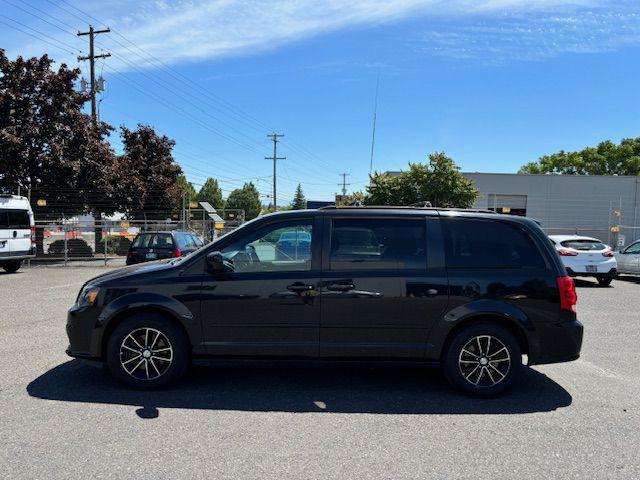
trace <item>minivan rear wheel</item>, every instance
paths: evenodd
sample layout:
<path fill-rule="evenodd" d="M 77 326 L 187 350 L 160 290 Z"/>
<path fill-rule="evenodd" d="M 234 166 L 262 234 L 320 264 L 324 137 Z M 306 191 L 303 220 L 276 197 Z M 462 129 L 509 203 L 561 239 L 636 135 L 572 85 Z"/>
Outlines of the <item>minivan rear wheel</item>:
<path fill-rule="evenodd" d="M 152 313 L 142 313 L 129 318 L 116 327 L 109 339 L 107 345 L 107 365 L 112 374 L 120 381 L 132 387 L 139 389 L 152 389 L 165 387 L 177 381 L 185 374 L 189 364 L 189 344 L 182 330 L 172 322 L 160 315 Z"/>
<path fill-rule="evenodd" d="M 468 395 L 482 397 L 494 396 L 503 392 L 511 386 L 517 377 L 522 367 L 521 350 L 515 337 L 507 330 L 499 325 L 484 322 L 468 326 L 454 335 L 444 356 L 443 369 L 446 377 L 452 385 Z"/>
<path fill-rule="evenodd" d="M 14 273 L 19 270 L 20 266 L 21 266 L 22 262 L 21 260 L 16 260 L 14 261 L 9 261 L 2 264 L 2 268 L 8 273 Z"/>

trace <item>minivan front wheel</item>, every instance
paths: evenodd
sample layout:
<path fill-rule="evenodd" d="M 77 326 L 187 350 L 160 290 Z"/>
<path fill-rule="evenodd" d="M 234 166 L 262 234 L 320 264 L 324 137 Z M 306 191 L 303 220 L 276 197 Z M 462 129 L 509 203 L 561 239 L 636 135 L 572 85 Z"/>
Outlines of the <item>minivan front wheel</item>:
<path fill-rule="evenodd" d="M 470 395 L 484 397 L 497 395 L 509 388 L 516 378 L 522 365 L 521 350 L 517 341 L 511 333 L 500 326 L 489 323 L 483 323 L 469 326 L 457 333 L 450 343 L 444 358 L 444 373 L 451 384 L 465 393 Z"/>
<path fill-rule="evenodd" d="M 116 327 L 108 341 L 107 348 L 107 364 L 111 372 L 117 379 L 130 386 L 141 389 L 149 389 L 165 387 L 176 381 L 185 374 L 189 363 L 189 353 L 188 342 L 180 328 L 160 315 L 154 314 L 138 314 L 126 320 Z"/>

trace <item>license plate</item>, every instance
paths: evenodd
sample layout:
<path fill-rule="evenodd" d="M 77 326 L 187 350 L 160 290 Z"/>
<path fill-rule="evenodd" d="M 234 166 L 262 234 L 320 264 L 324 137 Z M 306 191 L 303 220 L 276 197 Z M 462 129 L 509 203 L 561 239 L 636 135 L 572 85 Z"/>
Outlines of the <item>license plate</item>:
<path fill-rule="evenodd" d="M 596 273 L 597 271 L 597 266 L 595 265 L 587 265 L 586 267 L 586 271 L 589 273 Z"/>
<path fill-rule="evenodd" d="M 147 253 L 145 257 L 148 260 L 153 260 L 157 259 L 157 253 Z"/>

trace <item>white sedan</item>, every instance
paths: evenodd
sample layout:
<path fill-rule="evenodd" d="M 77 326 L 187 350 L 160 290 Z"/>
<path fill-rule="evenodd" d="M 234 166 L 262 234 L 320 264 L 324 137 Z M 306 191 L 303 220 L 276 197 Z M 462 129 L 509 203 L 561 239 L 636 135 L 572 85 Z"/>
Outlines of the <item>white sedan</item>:
<path fill-rule="evenodd" d="M 549 237 L 558 252 L 569 276 L 595 277 L 601 286 L 608 286 L 617 273 L 617 262 L 614 253 L 611 248 L 596 238 L 573 235 L 550 235 Z"/>
<path fill-rule="evenodd" d="M 640 275 L 640 240 L 639 240 L 622 249 L 618 253 L 614 254 L 618 264 L 618 273 L 623 274 Z"/>

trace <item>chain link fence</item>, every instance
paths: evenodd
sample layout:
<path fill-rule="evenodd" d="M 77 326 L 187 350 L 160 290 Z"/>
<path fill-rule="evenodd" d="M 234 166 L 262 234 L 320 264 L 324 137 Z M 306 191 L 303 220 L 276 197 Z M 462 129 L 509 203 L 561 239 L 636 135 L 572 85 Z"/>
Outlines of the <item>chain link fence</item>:
<path fill-rule="evenodd" d="M 93 262 L 103 262 L 105 266 L 110 262 L 125 260 L 128 250 L 137 234 L 142 232 L 163 231 L 187 231 L 195 234 L 207 244 L 234 230 L 244 223 L 244 212 L 240 210 L 221 211 L 218 220 L 214 220 L 205 215 L 197 219 L 199 211 L 184 215 L 185 220 L 170 220 L 127 219 L 115 220 L 104 218 L 96 220 L 91 217 L 78 217 L 49 220 L 35 220 L 36 248 L 36 258 L 30 261 L 37 263 L 41 262 L 67 265 L 71 262 Z"/>

